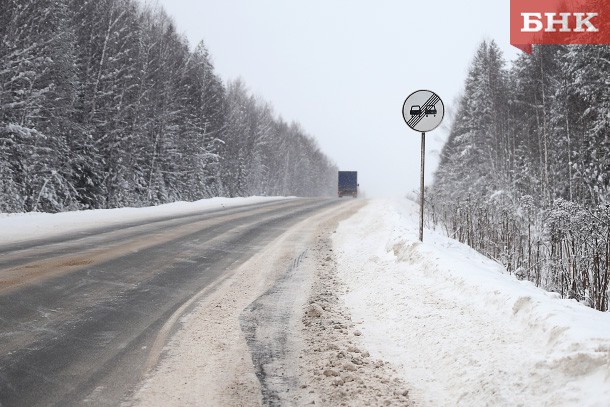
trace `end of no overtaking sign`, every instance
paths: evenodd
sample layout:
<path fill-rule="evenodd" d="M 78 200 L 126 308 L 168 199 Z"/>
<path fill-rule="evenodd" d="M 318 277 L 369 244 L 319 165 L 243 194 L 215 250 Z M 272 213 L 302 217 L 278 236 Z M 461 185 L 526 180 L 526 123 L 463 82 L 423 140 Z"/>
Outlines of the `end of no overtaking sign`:
<path fill-rule="evenodd" d="M 443 119 L 444 115 L 444 105 L 440 97 L 434 92 L 427 90 L 418 90 L 407 97 L 404 103 L 402 112 L 405 122 L 411 129 L 421 133 L 421 162 L 420 185 L 420 217 L 419 240 L 423 242 L 424 228 L 424 193 L 425 149 L 425 133 L 431 131 L 439 126 Z"/>
<path fill-rule="evenodd" d="M 412 129 L 416 131 L 425 133 L 433 130 L 439 126 L 443 119 L 444 115 L 444 105 L 440 97 L 434 92 L 427 90 L 418 90 L 407 97 L 403 105 L 403 117 L 408 126 Z"/>

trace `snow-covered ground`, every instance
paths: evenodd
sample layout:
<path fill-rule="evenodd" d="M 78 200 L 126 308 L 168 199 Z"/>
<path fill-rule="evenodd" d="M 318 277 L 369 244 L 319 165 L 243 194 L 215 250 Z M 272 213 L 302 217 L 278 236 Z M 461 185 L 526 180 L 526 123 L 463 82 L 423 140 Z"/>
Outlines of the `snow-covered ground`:
<path fill-rule="evenodd" d="M 136 222 L 166 217 L 192 214 L 203 211 L 233 207 L 264 202 L 269 202 L 288 198 L 284 197 L 248 197 L 246 198 L 217 198 L 205 199 L 194 202 L 178 202 L 151 207 L 137 208 L 122 208 L 102 210 L 90 210 L 59 213 L 53 214 L 36 212 L 32 213 L 6 214 L 0 212 L 0 244 L 13 243 L 28 240 L 51 237 L 85 230 L 93 228 L 112 226 L 123 224 L 127 222 Z"/>
<path fill-rule="evenodd" d="M 436 231 L 426 230 L 423 244 L 418 241 L 418 205 L 406 200 L 373 200 L 356 215 L 341 223 L 333 239 L 339 277 L 347 286 L 347 293 L 343 298 L 372 357 L 389 361 L 412 388 L 411 395 L 418 405 L 447 406 L 610 406 L 610 313 L 601 313 L 571 300 L 565 300 L 505 273 L 500 265 Z"/>
<path fill-rule="evenodd" d="M 337 295 L 337 305 L 325 304 L 316 317 L 306 318 L 305 337 L 319 337 L 325 340 L 305 345 L 303 356 L 297 363 L 303 364 L 308 387 L 301 388 L 304 400 L 341 400 L 364 400 L 359 405 L 376 404 L 372 400 L 385 400 L 400 406 L 407 402 L 427 406 L 610 406 L 610 313 L 602 313 L 544 291 L 505 273 L 501 266 L 437 231 L 426 230 L 423 244 L 418 241 L 418 206 L 407 200 L 372 200 L 357 213 L 326 232 L 317 232 L 318 240 L 333 236 L 327 246 L 321 241 L 312 244 L 310 264 L 303 270 L 318 271 L 327 284 L 311 290 L 313 304 Z M 93 228 L 199 212 L 284 198 L 251 197 L 234 199 L 218 198 L 191 203 L 177 203 L 151 208 L 131 208 L 51 214 L 0 214 L 0 244 L 53 236 Z M 234 326 L 234 337 L 242 340 L 237 319 L 244 307 L 261 291 L 261 274 L 250 273 L 256 280 L 232 280 L 240 290 L 234 292 L 218 290 L 218 296 L 225 295 L 227 304 L 234 303 L 235 316 L 218 323 L 218 327 Z M 255 375 L 250 371 L 251 391 L 240 394 L 240 386 L 228 388 L 247 405 L 257 405 Z M 240 360 L 246 372 L 250 367 L 244 346 L 232 359 Z M 267 270 L 270 255 L 261 254 L 259 259 L 261 270 Z M 218 365 L 227 365 L 226 353 L 219 353 Z M 203 318 L 203 330 L 210 331 L 209 319 Z M 357 365 L 342 362 L 348 354 Z M 279 256 L 279 245 L 267 249 Z M 193 389 L 185 378 L 185 392 Z M 212 331 L 219 337 L 226 338 L 221 331 Z M 174 387 L 172 393 L 182 394 Z M 215 378 L 217 370 L 209 372 Z M 334 335 L 329 341 L 325 334 Z M 357 349 L 357 356 L 349 349 Z"/>

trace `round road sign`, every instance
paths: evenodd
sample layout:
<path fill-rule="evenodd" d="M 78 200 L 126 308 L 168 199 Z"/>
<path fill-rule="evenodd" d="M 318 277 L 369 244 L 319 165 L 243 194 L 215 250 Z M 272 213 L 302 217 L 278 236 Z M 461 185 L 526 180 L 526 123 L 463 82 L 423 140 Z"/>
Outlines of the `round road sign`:
<path fill-rule="evenodd" d="M 419 132 L 428 132 L 434 130 L 442 122 L 444 115 L 444 105 L 440 97 L 432 91 L 426 90 L 418 90 L 407 97 L 403 105 L 403 117 L 408 126 L 412 129 Z"/>

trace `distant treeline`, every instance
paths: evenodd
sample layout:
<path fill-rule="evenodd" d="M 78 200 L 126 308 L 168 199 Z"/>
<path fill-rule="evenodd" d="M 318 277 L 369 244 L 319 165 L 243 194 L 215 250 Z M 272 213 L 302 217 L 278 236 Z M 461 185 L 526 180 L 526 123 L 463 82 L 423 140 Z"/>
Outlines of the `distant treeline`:
<path fill-rule="evenodd" d="M 608 310 L 610 265 L 610 46 L 559 46 L 553 45 L 535 46 L 533 55 L 521 54 L 508 70 L 496 43 L 480 44 L 470 68 L 463 93 L 457 106 L 449 138 L 442 152 L 441 162 L 428 201 L 431 215 L 445 226 L 449 234 L 504 263 L 509 271 L 569 298 L 574 298 L 600 310 Z"/>
<path fill-rule="evenodd" d="M 236 81 L 225 85 L 216 74 L 206 47 L 201 42 L 192 52 L 186 39 L 177 33 L 175 25 L 162 9 L 145 6 L 135 0 L 5 0 L 0 2 L 0 212 L 45 211 L 151 205 L 180 200 L 192 200 L 215 196 L 276 195 L 316 196 L 335 194 L 336 168 L 297 123 L 288 124 L 274 114 L 269 104 L 250 95 L 243 83 Z"/>

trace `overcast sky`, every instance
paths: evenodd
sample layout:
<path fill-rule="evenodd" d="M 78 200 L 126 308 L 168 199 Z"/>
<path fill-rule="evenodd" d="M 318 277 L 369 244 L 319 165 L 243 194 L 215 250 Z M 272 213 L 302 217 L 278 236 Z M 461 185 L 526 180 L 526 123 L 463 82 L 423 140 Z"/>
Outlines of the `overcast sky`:
<path fill-rule="evenodd" d="M 322 150 L 343 170 L 357 170 L 362 191 L 371 196 L 397 196 L 419 188 L 420 134 L 409 129 L 402 119 L 402 106 L 406 96 L 419 89 L 431 89 L 442 98 L 447 112 L 442 126 L 426 136 L 427 149 L 426 178 L 430 181 L 459 94 L 476 48 L 484 40 L 495 40 L 510 61 L 519 52 L 509 45 L 509 0 L 429 1 L 398 0 L 158 0 L 175 21 L 179 31 L 186 35 L 193 47 L 202 39 L 210 51 L 217 72 L 225 81 L 241 77 L 253 93 L 271 103 L 276 113 L 288 121 L 297 121 L 317 140 Z"/>

